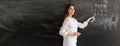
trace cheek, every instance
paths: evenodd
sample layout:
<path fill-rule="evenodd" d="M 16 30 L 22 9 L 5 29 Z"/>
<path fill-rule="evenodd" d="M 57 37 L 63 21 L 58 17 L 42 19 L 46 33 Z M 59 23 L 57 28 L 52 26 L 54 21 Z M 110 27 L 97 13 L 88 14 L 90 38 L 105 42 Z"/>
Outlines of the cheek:
<path fill-rule="evenodd" d="M 75 10 L 72 11 L 75 12 Z"/>
<path fill-rule="evenodd" d="M 73 14 L 75 11 L 76 10 L 73 10 Z"/>

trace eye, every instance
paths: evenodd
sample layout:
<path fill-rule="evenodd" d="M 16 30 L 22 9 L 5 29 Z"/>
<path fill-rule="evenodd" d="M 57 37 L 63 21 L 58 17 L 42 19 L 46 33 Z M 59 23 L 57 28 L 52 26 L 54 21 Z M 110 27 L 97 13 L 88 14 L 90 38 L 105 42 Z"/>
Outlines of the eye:
<path fill-rule="evenodd" d="M 71 7 L 70 9 L 72 9 Z"/>

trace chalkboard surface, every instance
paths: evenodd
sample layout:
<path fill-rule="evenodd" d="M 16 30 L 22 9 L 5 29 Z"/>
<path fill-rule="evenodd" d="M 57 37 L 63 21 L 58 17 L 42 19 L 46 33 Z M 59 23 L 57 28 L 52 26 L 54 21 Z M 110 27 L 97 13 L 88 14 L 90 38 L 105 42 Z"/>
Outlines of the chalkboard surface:
<path fill-rule="evenodd" d="M 60 27 L 64 19 L 64 12 L 65 6 L 69 3 L 73 3 L 76 7 L 77 14 L 76 18 L 79 22 L 83 22 L 84 21 L 89 17 L 95 15 L 96 19 L 94 22 L 89 23 L 88 28 L 87 26 L 84 30 L 80 29 L 77 31 L 81 32 L 82 35 L 78 37 L 78 40 L 77 45 L 80 46 L 120 46 L 120 29 L 119 31 L 120 25 L 120 0 L 0 0 L 0 36 L 1 34 L 0 41 L 0 46 L 62 46 L 62 37 L 58 34 L 59 30 Z"/>

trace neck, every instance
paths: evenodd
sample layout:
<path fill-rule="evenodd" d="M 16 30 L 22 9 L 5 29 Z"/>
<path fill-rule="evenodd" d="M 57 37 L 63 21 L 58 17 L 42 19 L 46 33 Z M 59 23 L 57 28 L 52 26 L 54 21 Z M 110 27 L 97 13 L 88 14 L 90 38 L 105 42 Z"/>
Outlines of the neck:
<path fill-rule="evenodd" d="M 67 16 L 71 18 L 72 18 L 72 15 Z"/>

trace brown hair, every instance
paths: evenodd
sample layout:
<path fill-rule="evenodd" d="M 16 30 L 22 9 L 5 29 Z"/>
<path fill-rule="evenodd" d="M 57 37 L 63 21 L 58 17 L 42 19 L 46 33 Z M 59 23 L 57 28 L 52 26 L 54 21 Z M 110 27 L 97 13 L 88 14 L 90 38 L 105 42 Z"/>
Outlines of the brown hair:
<path fill-rule="evenodd" d="M 72 17 L 75 17 L 76 13 L 76 9 L 74 4 L 70 3 L 66 5 L 65 12 L 64 13 L 66 18 L 68 15 L 68 8 L 69 10 L 70 6 L 73 6 L 75 8 L 75 12 L 73 16 L 72 14 Z"/>

